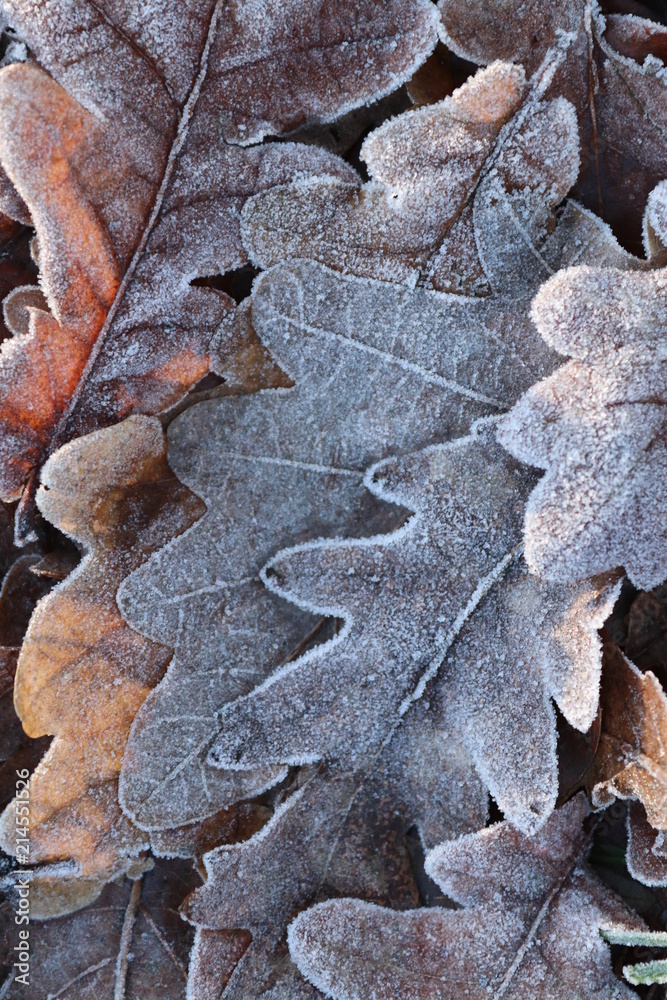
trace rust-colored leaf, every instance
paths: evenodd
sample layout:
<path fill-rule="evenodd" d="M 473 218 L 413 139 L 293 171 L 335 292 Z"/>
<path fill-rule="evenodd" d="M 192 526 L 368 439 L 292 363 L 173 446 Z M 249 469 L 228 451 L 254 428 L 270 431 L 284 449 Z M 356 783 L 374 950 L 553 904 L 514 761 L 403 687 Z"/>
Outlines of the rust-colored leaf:
<path fill-rule="evenodd" d="M 594 805 L 604 808 L 616 798 L 639 799 L 645 807 L 649 823 L 657 829 L 667 828 L 667 699 L 656 677 L 650 672 L 643 674 L 611 643 L 604 645 L 604 660 L 601 696 L 602 729 L 596 758 L 587 781 Z"/>
<path fill-rule="evenodd" d="M 0 496 L 16 499 L 33 468 L 64 442 L 136 412 L 155 413 L 176 402 L 208 370 L 219 330 L 234 310 L 234 300 L 211 287 L 193 287 L 192 280 L 240 267 L 247 261 L 238 233 L 240 209 L 248 195 L 303 174 L 351 177 L 350 168 L 319 148 L 285 143 L 259 144 L 264 136 L 285 133 L 308 121 L 325 120 L 394 89 L 413 72 L 435 45 L 436 12 L 428 0 L 390 0 L 380 8 L 371 0 L 322 0 L 314 5 L 297 0 L 271 6 L 239 0 L 179 3 L 171 0 L 147 17 L 143 4 L 56 0 L 46 5 L 10 0 L 4 8 L 36 56 L 36 62 L 7 66 L 0 74 L 0 161 L 36 226 L 40 279 L 50 311 L 28 302 L 28 332 L 5 344 L 0 364 Z"/>

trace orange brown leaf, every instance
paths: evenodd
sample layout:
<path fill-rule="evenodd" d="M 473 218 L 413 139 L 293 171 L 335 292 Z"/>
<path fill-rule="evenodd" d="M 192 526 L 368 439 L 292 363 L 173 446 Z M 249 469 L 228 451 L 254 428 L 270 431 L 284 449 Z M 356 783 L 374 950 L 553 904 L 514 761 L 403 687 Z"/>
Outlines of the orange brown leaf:
<path fill-rule="evenodd" d="M 115 427 L 94 433 L 64 447 L 46 464 L 37 501 L 46 517 L 85 547 L 86 555 L 78 568 L 38 606 L 30 623 L 18 663 L 15 693 L 16 708 L 29 736 L 55 735 L 54 741 L 31 780 L 31 862 L 74 858 L 82 878 L 105 877 L 118 871 L 145 846 L 145 838 L 119 810 L 116 784 L 129 728 L 144 699 L 164 673 L 170 651 L 137 635 L 122 621 L 114 599 L 120 581 L 160 545 L 192 524 L 204 510 L 202 502 L 177 480 L 167 465 L 162 427 L 155 418 L 136 416 Z M 2 820 L 2 843 L 13 851 L 13 808 L 10 804 Z"/>
<path fill-rule="evenodd" d="M 260 144 L 264 136 L 284 134 L 309 121 L 321 121 L 394 90 L 430 52 L 436 42 L 436 12 L 428 0 L 390 0 L 379 9 L 371 0 L 307 4 L 297 0 L 260 10 L 246 0 L 184 4 L 169 0 L 147 24 L 143 4 L 56 0 L 46 5 L 10 0 L 5 8 L 36 60 L 8 66 L 0 74 L 0 163 L 35 223 L 41 283 L 50 311 L 29 306 L 29 330 L 4 346 L 0 359 L 0 496 L 16 500 L 33 468 L 67 441 L 135 413 L 156 413 L 176 402 L 207 372 L 219 329 L 233 314 L 234 300 L 211 287 L 192 286 L 194 280 L 238 268 L 247 262 L 239 236 L 239 213 L 248 195 L 309 173 L 349 179 L 353 170 L 322 149 L 290 143 Z"/>

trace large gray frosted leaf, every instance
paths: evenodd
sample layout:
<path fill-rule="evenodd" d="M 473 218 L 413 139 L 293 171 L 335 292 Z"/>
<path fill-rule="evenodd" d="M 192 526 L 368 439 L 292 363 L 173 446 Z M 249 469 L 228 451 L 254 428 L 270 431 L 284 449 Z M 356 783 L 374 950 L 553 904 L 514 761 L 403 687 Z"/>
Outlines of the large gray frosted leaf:
<path fill-rule="evenodd" d="M 559 273 L 542 288 L 532 309 L 536 324 L 550 346 L 573 359 L 527 393 L 501 423 L 500 440 L 516 457 L 547 470 L 528 503 L 525 522 L 527 560 L 533 570 L 552 580 L 567 582 L 622 565 L 636 586 L 649 591 L 667 577 L 667 500 L 664 486 L 667 473 L 667 309 L 665 305 L 667 270 L 644 274 L 624 274 L 615 269 L 580 267 Z"/>
<path fill-rule="evenodd" d="M 556 731 L 552 697 L 570 723 L 582 731 L 589 729 L 597 710 L 602 645 L 596 632 L 612 609 L 618 586 L 613 578 L 599 578 L 578 586 L 546 584 L 528 574 L 520 556 L 523 504 L 534 482 L 533 475 L 506 458 L 494 439 L 492 426 L 483 421 L 472 437 L 380 463 L 369 471 L 366 481 L 372 493 L 416 512 L 410 521 L 392 534 L 358 541 L 316 541 L 276 555 L 263 575 L 270 589 L 315 614 L 337 616 L 346 622 L 338 637 L 285 665 L 251 693 L 220 709 L 220 728 L 208 760 L 226 768 L 261 768 L 282 763 L 300 764 L 322 760 L 353 769 L 382 748 L 413 700 L 422 696 L 429 680 L 443 714 L 439 722 L 443 740 L 461 744 L 508 819 L 529 833 L 543 824 L 555 806 L 557 790 Z"/>
<path fill-rule="evenodd" d="M 427 855 L 426 869 L 448 895 L 464 906 L 458 911 L 433 908 L 401 913 L 354 899 L 328 901 L 304 912 L 291 924 L 289 936 L 290 953 L 304 975 L 327 996 L 339 1000 L 486 1000 L 490 997 L 523 1000 L 629 1000 L 636 994 L 613 974 L 608 947 L 599 934 L 600 927 L 619 926 L 630 931 L 645 926 L 616 895 L 600 883 L 583 861 L 589 844 L 580 824 L 589 810 L 582 795 L 554 814 L 540 833 L 529 839 L 503 823 L 439 846 Z"/>
<path fill-rule="evenodd" d="M 341 277 L 312 262 L 279 267 L 258 279 L 252 298 L 252 326 L 296 385 L 243 398 L 228 398 L 195 406 L 171 425 L 169 460 L 179 477 L 208 502 L 208 513 L 193 530 L 169 546 L 122 586 L 118 597 L 126 619 L 145 634 L 176 649 L 174 659 L 163 682 L 148 699 L 133 728 L 120 779 L 123 805 L 140 825 L 150 828 L 170 827 L 212 814 L 227 802 L 265 786 L 277 774 L 227 775 L 205 764 L 207 751 L 218 727 L 214 714 L 223 704 L 252 689 L 293 652 L 318 620 L 289 608 L 264 589 L 257 576 L 262 565 L 283 546 L 314 537 L 354 531 L 367 521 L 367 534 L 387 524 L 363 485 L 363 470 L 376 459 L 465 433 L 476 416 L 507 409 L 535 380 L 554 369 L 556 355 L 544 349 L 528 317 L 529 301 L 543 279 L 564 262 L 582 259 L 630 261 L 596 218 L 570 204 L 552 236 L 524 268 L 525 243 L 503 198 L 478 199 L 486 220 L 478 235 L 490 280 L 499 291 L 487 298 L 467 298 Z M 525 275 L 520 288 L 510 276 L 514 265 Z"/>

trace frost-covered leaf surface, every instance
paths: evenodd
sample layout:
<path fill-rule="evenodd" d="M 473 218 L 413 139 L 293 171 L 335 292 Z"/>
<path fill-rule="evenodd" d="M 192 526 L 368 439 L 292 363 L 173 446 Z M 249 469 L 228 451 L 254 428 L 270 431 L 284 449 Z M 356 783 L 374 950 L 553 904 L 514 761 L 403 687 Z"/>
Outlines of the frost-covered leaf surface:
<path fill-rule="evenodd" d="M 515 229 L 508 246 L 519 248 L 530 273 L 540 266 L 540 248 L 553 224 L 549 211 L 561 201 L 575 179 L 579 163 L 576 118 L 567 100 L 541 101 L 541 81 L 527 87 L 522 67 L 495 62 L 442 102 L 404 114 L 385 123 L 365 140 L 361 153 L 373 180 L 363 185 L 329 179 L 300 180 L 251 199 L 243 210 L 243 241 L 255 263 L 265 267 L 287 257 L 309 257 L 346 272 L 454 292 L 486 294 L 498 287 L 487 267 L 509 271 L 503 239 L 493 239 L 496 226 Z M 520 284 L 523 268 L 505 275 Z M 548 59 L 542 75 L 547 79 L 554 71 Z M 490 225 L 489 208 L 497 224 Z"/>
<path fill-rule="evenodd" d="M 224 994 L 226 1000 L 249 1000 L 256 997 L 288 997 L 292 1000 L 311 1000 L 318 995 L 292 963 L 287 952 L 286 927 L 300 909 L 316 900 L 358 892 L 368 900 L 399 908 L 416 906 L 420 900 L 406 841 L 406 831 L 416 823 L 429 843 L 479 828 L 485 821 L 487 810 L 486 792 L 457 747 L 440 740 L 432 717 L 418 707 L 385 751 L 354 773 L 324 768 L 301 770 L 298 785 L 262 831 L 243 844 L 221 847 L 203 857 L 208 878 L 203 888 L 186 899 L 182 911 L 198 928 L 191 963 L 190 989 L 194 996 L 207 964 L 210 978 L 219 966 L 209 936 L 234 927 L 249 931 L 252 940 L 236 967 Z M 453 771 L 458 777 L 454 787 L 445 776 Z"/>
<path fill-rule="evenodd" d="M 427 846 L 477 826 L 486 809 L 485 785 L 517 825 L 533 831 L 547 819 L 556 799 L 555 720 L 551 695 L 574 724 L 586 729 L 596 709 L 600 646 L 595 630 L 608 614 L 616 587 L 611 580 L 597 580 L 583 587 L 549 588 L 528 575 L 520 560 L 521 498 L 530 489 L 531 475 L 506 458 L 485 424 L 470 438 L 378 464 L 366 478 L 372 491 L 417 513 L 395 533 L 370 539 L 310 543 L 275 557 L 265 576 L 272 589 L 319 614 L 334 614 L 345 621 L 340 636 L 293 661 L 249 695 L 225 707 L 220 714 L 222 728 L 208 756 L 211 764 L 236 768 L 322 761 L 319 769 L 256 837 L 235 847 L 223 847 L 204 857 L 209 880 L 187 905 L 187 916 L 206 930 L 238 926 L 251 931 L 254 941 L 230 981 L 230 997 L 262 996 L 267 983 L 292 982 L 295 972 L 281 956 L 286 923 L 307 902 L 346 893 L 345 885 L 354 880 L 375 903 L 387 888 L 387 875 L 377 884 L 378 867 L 402 856 L 393 839 L 416 823 Z M 377 838 L 381 821 L 393 832 Z M 385 849 L 368 849 L 379 840 Z"/>
<path fill-rule="evenodd" d="M 625 984 L 653 974 L 629 939 L 642 921 L 658 930 L 667 915 L 665 627 L 665 274 L 667 270 L 667 29 L 642 18 L 662 0 L 386 0 L 157 0 L 0 0 L 0 575 L 0 806 L 0 891 L 0 999 L 321 1000 L 655 1000 L 656 986 Z M 25 903 L 24 877 L 30 883 L 31 981 L 27 991 L 16 976 L 17 907 Z M 34 770 L 30 786 L 30 873 L 19 869 L 17 773 Z"/>
<path fill-rule="evenodd" d="M 154 639 L 177 648 L 169 673 L 137 719 L 124 764 L 121 788 L 124 806 L 140 825 L 156 829 L 202 817 L 233 797 L 259 790 L 271 776 L 222 777 L 204 761 L 217 727 L 213 715 L 224 703 L 248 691 L 294 652 L 318 621 L 286 610 L 258 581 L 260 566 L 282 546 L 321 535 L 371 533 L 381 512 L 363 488 L 363 471 L 372 461 L 465 433 L 475 417 L 509 408 L 522 390 L 555 366 L 558 359 L 539 339 L 528 315 L 530 299 L 553 269 L 583 259 L 636 267 L 597 219 L 570 203 L 553 230 L 545 223 L 537 252 L 517 228 L 518 196 L 511 207 L 490 188 L 475 197 L 481 223 L 474 244 L 493 294 L 483 297 L 442 294 L 341 277 L 312 262 L 274 268 L 256 282 L 249 314 L 237 312 L 238 325 L 249 322 L 294 385 L 249 397 L 224 399 L 195 406 L 171 425 L 169 459 L 178 476 L 206 501 L 209 513 L 193 531 L 166 549 L 122 586 L 119 598 L 126 621 Z M 548 194 L 527 189 L 525 211 L 543 198 L 541 218 L 548 217 Z M 521 147 L 515 155 L 519 164 L 527 152 Z"/>
<path fill-rule="evenodd" d="M 203 504 L 173 476 L 166 463 L 164 435 L 157 419 L 137 416 L 115 427 L 94 433 L 64 447 L 45 465 L 39 501 L 43 514 L 81 544 L 86 554 L 78 568 L 37 606 L 24 640 L 16 672 L 15 705 L 29 736 L 56 736 L 31 781 L 30 847 L 32 863 L 74 859 L 83 878 L 109 878 L 148 845 L 147 839 L 120 811 L 117 788 L 118 774 L 130 724 L 147 694 L 160 678 L 169 660 L 169 651 L 136 634 L 122 621 L 114 599 L 120 580 L 166 540 L 189 526 L 202 512 Z M 13 854 L 16 846 L 14 807 L 10 804 L 0 822 L 3 848 Z"/>
<path fill-rule="evenodd" d="M 639 4 L 606 4 L 607 9 L 633 12 L 603 16 L 596 0 L 556 0 L 547 4 L 532 0 L 440 0 L 441 38 L 462 57 L 484 65 L 498 59 L 523 63 L 529 76 L 536 72 L 547 52 L 557 45 L 563 56 L 546 91 L 546 97 L 565 96 L 577 115 L 583 154 L 574 196 L 605 219 L 638 254 L 641 249 L 641 216 L 650 190 L 664 177 L 667 154 L 667 77 L 665 73 L 666 26 L 636 15 L 648 10 Z"/>
<path fill-rule="evenodd" d="M 588 840 L 580 825 L 588 812 L 584 797 L 579 797 L 553 815 L 541 832 L 529 839 L 504 823 L 441 845 L 427 855 L 426 869 L 450 898 L 463 905 L 460 911 L 433 908 L 401 913 L 356 900 L 331 900 L 302 913 L 290 927 L 290 953 L 302 971 L 326 996 L 341 1000 L 456 1000 L 463 997 L 485 1000 L 490 996 L 529 1000 L 629 1000 L 636 994 L 614 976 L 607 946 L 598 933 L 601 927 L 613 925 L 629 930 L 642 930 L 642 922 L 615 896 L 599 882 L 584 862 Z"/>
<path fill-rule="evenodd" d="M 30 308 L 27 332 L 4 345 L 0 368 L 0 424 L 3 432 L 1 494 L 15 499 L 34 466 L 65 441 L 137 411 L 155 413 L 177 400 L 208 370 L 211 341 L 235 303 L 216 289 L 191 286 L 191 280 L 238 267 L 246 261 L 239 237 L 239 212 L 247 195 L 305 172 L 350 177 L 351 169 L 324 151 L 287 144 L 249 145 L 309 121 L 325 119 L 391 91 L 410 74 L 434 46 L 436 11 L 426 0 L 392 0 L 381 7 L 366 0 L 308 3 L 292 0 L 275 8 L 242 0 L 163 4 L 148 17 L 142 5 L 61 0 L 45 5 L 9 0 L 3 8 L 39 61 L 8 66 L 0 73 L 0 162 L 29 211 L 37 229 L 41 280 L 50 310 Z"/>
<path fill-rule="evenodd" d="M 9 970 L 16 958 L 9 948 L 0 954 L 0 960 L 9 974 L 4 995 L 9 1000 L 58 998 L 64 1000 L 179 1000 L 185 1000 L 189 952 L 193 936 L 191 928 L 180 917 L 178 910 L 182 897 L 199 883 L 198 875 L 184 862 L 158 862 L 154 868 L 137 881 L 123 879 L 106 887 L 99 899 L 85 910 L 46 922 L 32 922 L 30 926 L 31 964 L 29 986 L 17 981 Z M 13 912 L 6 902 L 1 913 L 13 920 Z M 15 935 L 9 935 L 9 939 L 15 944 Z"/>
<path fill-rule="evenodd" d="M 249 695 L 220 709 L 221 728 L 208 759 L 226 768 L 335 759 L 353 766 L 358 758 L 375 754 L 430 679 L 441 712 L 442 739 L 462 744 L 505 814 L 526 831 L 541 825 L 552 810 L 556 799 L 555 722 L 549 698 L 553 697 L 572 725 L 585 732 L 596 714 L 600 666 L 600 643 L 596 633 L 611 609 L 617 588 L 611 578 L 602 578 L 579 587 L 546 585 L 528 574 L 521 558 L 521 503 L 533 483 L 529 473 L 504 457 L 490 427 L 483 423 L 472 437 L 381 463 L 367 473 L 368 487 L 382 498 L 416 512 L 406 525 L 389 535 L 357 541 L 314 542 L 277 555 L 263 574 L 269 589 L 315 613 L 342 618 L 345 624 L 340 636 L 289 663 Z"/>
<path fill-rule="evenodd" d="M 547 470 L 528 502 L 525 525 L 527 561 L 533 570 L 552 580 L 574 580 L 621 566 L 638 588 L 651 589 L 667 578 L 667 504 L 664 483 L 667 472 L 666 404 L 667 399 L 666 272 L 660 269 L 648 274 L 624 274 L 613 268 L 576 267 L 559 273 L 542 287 L 533 306 L 534 321 L 550 347 L 573 359 L 531 389 L 501 423 L 499 439 L 517 458 Z"/>

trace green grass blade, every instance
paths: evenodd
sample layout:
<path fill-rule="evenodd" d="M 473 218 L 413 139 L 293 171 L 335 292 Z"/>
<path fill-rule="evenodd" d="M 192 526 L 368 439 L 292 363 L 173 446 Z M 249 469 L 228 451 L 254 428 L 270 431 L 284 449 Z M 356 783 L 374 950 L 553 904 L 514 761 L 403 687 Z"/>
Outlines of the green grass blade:
<path fill-rule="evenodd" d="M 633 985 L 642 985 L 663 984 L 667 983 L 667 960 L 660 960 L 656 961 L 648 962 L 623 967 L 623 974 L 627 981 Z"/>
<path fill-rule="evenodd" d="M 602 938 L 611 944 L 624 945 L 630 947 L 667 947 L 667 932 L 636 931 L 628 930 L 621 928 L 607 928 L 599 930 Z"/>

